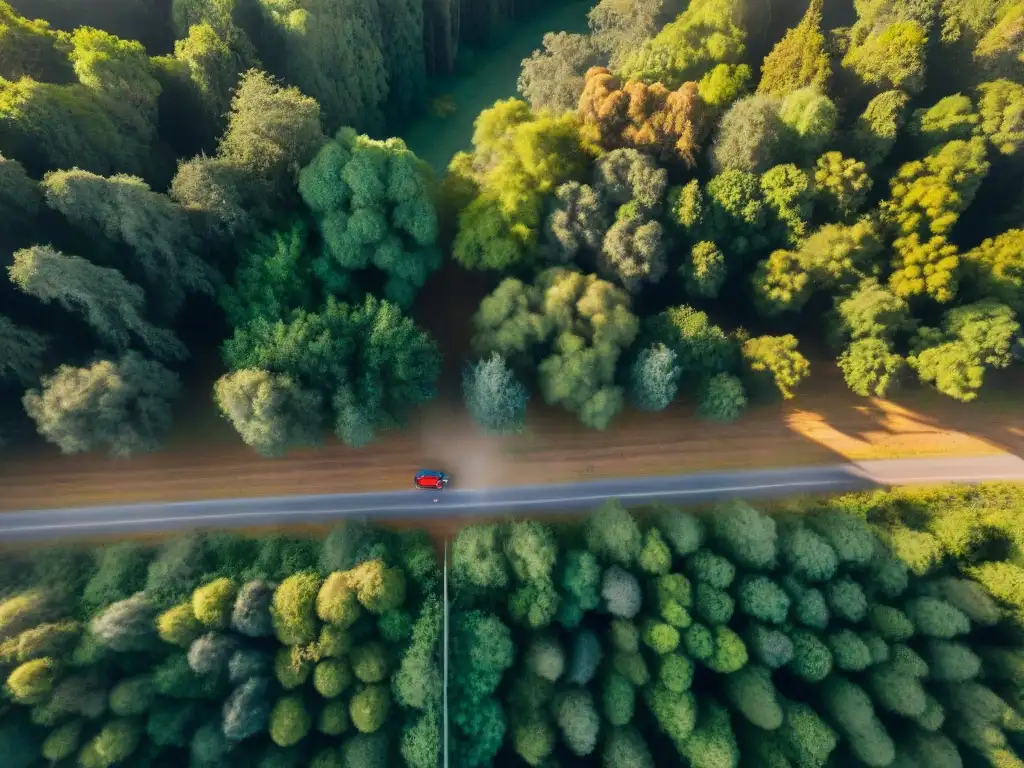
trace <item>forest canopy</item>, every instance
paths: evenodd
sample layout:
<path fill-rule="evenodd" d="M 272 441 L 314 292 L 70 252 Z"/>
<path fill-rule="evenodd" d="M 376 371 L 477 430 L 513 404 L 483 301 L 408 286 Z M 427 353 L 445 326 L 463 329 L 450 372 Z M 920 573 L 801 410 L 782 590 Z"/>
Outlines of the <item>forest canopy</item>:
<path fill-rule="evenodd" d="M 485 432 L 518 433 L 533 402 L 562 406 L 589 428 L 612 429 L 624 408 L 659 411 L 682 399 L 702 418 L 732 422 L 751 404 L 798 397 L 806 378 L 835 365 L 854 394 L 874 398 L 926 386 L 963 403 L 982 397 L 987 380 L 1018 360 L 1024 297 L 1024 196 L 1018 184 L 1024 150 L 1024 61 L 1019 47 L 1020 2 L 856 2 L 847 16 L 819 0 L 796 4 L 723 0 L 602 0 L 589 9 L 585 32 L 551 32 L 521 65 L 518 97 L 502 99 L 476 116 L 472 136 L 438 176 L 399 137 L 451 74 L 466 71 L 501 34 L 501 26 L 539 11 L 540 3 L 307 0 L 178 0 L 149 18 L 128 0 L 90 9 L 58 0 L 0 2 L 0 170 L 6 274 L 0 320 L 4 435 L 34 431 L 66 452 L 102 450 L 121 456 L 156 449 L 179 418 L 175 406 L 195 386 L 191 368 L 219 343 L 223 366 L 205 394 L 248 445 L 267 457 L 321 442 L 329 432 L 355 447 L 405 423 L 438 392 L 443 358 L 456 367 L 467 408 Z M 477 311 L 440 318 L 418 298 L 442 283 L 456 295 L 468 290 Z M 467 359 L 455 359 L 446 330 L 456 323 L 473 339 Z"/>

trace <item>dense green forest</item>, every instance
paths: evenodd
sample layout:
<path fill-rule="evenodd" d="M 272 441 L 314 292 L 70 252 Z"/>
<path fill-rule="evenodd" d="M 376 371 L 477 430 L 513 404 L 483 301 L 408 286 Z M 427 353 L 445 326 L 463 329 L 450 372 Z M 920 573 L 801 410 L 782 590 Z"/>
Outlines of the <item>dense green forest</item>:
<path fill-rule="evenodd" d="M 990 369 L 1007 368 L 1019 353 L 1019 312 L 1024 306 L 1024 63 L 1021 0 L 691 0 L 602 0 L 591 9 L 587 34 L 551 33 L 521 67 L 518 99 L 502 100 L 478 116 L 471 144 L 439 179 L 395 135 L 425 104 L 433 83 L 470 63 L 507 25 L 543 6 L 526 0 L 108 0 L 0 2 L 0 133 L 3 253 L 9 279 L 0 288 L 0 380 L 10 434 L 22 423 L 65 452 L 98 450 L 122 456 L 156 449 L 168 431 L 189 354 L 219 344 L 226 369 L 210 394 L 244 441 L 265 456 L 319 442 L 328 431 L 355 447 L 405 423 L 415 408 L 435 396 L 444 351 L 415 314 L 419 290 L 444 264 L 449 281 L 479 269 L 494 281 L 473 319 L 473 352 L 462 382 L 467 407 L 486 431 L 519 431 L 531 395 L 569 410 L 591 428 L 606 429 L 625 405 L 656 411 L 683 395 L 708 419 L 734 420 L 754 398 L 792 398 L 826 344 L 854 393 L 884 396 L 901 384 L 930 386 L 959 401 L 976 399 Z"/>
<path fill-rule="evenodd" d="M 1018 768 L 1024 763 L 1024 502 L 1020 486 L 984 486 L 916 492 L 879 492 L 783 504 L 766 514 L 739 500 L 701 511 L 659 506 L 629 512 L 614 499 L 574 523 L 549 525 L 535 519 L 478 524 L 457 533 L 443 572 L 427 535 L 348 523 L 323 538 L 207 533 L 168 538 L 158 544 L 129 542 L 6 551 L 0 565 L 0 749 L 5 768 L 151 766 L 294 768 L 436 768 L 441 762 L 446 701 L 450 766 L 492 765 L 728 768 L 973 767 Z M 448 696 L 442 695 L 446 652 Z"/>

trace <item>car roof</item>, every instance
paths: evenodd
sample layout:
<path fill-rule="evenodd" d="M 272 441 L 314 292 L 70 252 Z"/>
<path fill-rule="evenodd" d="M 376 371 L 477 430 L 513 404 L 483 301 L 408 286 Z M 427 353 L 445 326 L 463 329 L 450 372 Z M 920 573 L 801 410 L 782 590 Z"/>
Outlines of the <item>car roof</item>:
<path fill-rule="evenodd" d="M 414 475 L 418 478 L 433 476 L 435 477 L 439 476 L 443 476 L 444 473 L 436 470 L 420 470 Z"/>

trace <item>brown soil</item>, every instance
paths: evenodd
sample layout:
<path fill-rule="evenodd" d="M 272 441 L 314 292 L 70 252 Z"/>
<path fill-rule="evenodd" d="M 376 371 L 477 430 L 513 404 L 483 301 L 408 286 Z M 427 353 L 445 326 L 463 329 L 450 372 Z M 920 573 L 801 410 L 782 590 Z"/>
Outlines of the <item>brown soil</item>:
<path fill-rule="evenodd" d="M 405 432 L 390 434 L 365 449 L 353 450 L 332 440 L 319 449 L 297 451 L 277 460 L 262 459 L 241 443 L 227 424 L 217 418 L 207 396 L 193 404 L 186 424 L 173 435 L 167 449 L 157 454 L 121 460 L 92 455 L 62 456 L 48 445 L 5 452 L 0 463 L 0 510 L 65 506 L 410 489 L 412 473 L 422 466 L 450 471 L 455 487 L 481 487 L 745 468 L 806 465 L 880 458 L 984 455 L 1024 449 L 1024 416 L 1012 403 L 1024 380 L 1018 374 L 995 381 L 983 399 L 965 406 L 923 389 L 910 392 L 897 402 L 858 398 L 846 389 L 834 368 L 821 363 L 814 378 L 792 403 L 753 408 L 735 425 L 713 425 L 696 419 L 685 403 L 658 414 L 625 412 L 606 433 L 586 430 L 568 413 L 543 407 L 531 407 L 526 434 L 499 439 L 480 438 L 460 408 L 447 397 L 424 409 Z"/>

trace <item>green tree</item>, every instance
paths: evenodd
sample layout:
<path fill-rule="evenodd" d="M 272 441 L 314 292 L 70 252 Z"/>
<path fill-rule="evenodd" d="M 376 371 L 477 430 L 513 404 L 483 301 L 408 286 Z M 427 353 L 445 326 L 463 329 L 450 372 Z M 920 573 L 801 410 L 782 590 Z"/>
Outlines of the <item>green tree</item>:
<path fill-rule="evenodd" d="M 579 756 L 589 755 L 596 747 L 600 726 L 600 719 L 590 692 L 582 688 L 573 688 L 561 695 L 554 704 L 554 717 L 561 731 L 563 740 L 572 753 Z"/>
<path fill-rule="evenodd" d="M 871 396 L 885 398 L 899 383 L 901 374 L 905 366 L 905 360 L 893 351 L 890 345 L 881 338 L 866 338 L 854 342 L 842 352 L 838 360 L 838 364 L 843 373 L 846 383 L 854 393 L 866 397 Z"/>
<path fill-rule="evenodd" d="M 576 109 L 584 86 L 584 76 L 590 68 L 599 65 L 601 54 L 594 36 L 564 32 L 548 32 L 541 39 L 541 48 L 534 50 L 530 56 L 522 60 L 520 74 L 517 81 L 517 91 L 529 104 L 534 111 L 548 110 L 557 114 Z"/>
<path fill-rule="evenodd" d="M 268 14 L 280 31 L 285 61 L 284 75 L 322 105 L 326 124 L 331 131 L 343 125 L 353 125 L 366 130 L 378 130 L 383 124 L 382 108 L 388 94 L 388 65 L 383 48 L 382 4 L 365 5 L 348 0 L 338 3 L 329 3 L 316 0 L 303 0 L 267 10 Z M 390 18 L 389 36 L 401 32 L 399 20 Z M 396 54 L 413 60 L 417 53 L 415 49 L 407 49 Z"/>
<path fill-rule="evenodd" d="M 761 94 L 744 97 L 735 102 L 721 119 L 712 149 L 712 163 L 717 174 L 732 170 L 756 174 L 760 174 L 777 163 L 783 150 L 785 135 L 785 126 L 780 115 L 780 100 Z"/>
<path fill-rule="evenodd" d="M 853 341 L 876 338 L 886 342 L 892 342 L 898 333 L 913 329 L 914 325 L 910 316 L 910 311 L 906 301 L 878 283 L 874 278 L 863 278 L 855 290 L 847 296 L 838 296 L 835 301 L 836 311 L 833 333 L 838 340 L 847 338 Z"/>
<path fill-rule="evenodd" d="M 280 747 L 289 747 L 303 740 L 311 728 L 311 717 L 301 696 L 294 694 L 279 697 L 270 713 L 268 729 L 272 741 Z"/>
<path fill-rule="evenodd" d="M 810 365 L 797 349 L 797 339 L 791 335 L 783 336 L 763 336 L 747 340 L 743 345 L 742 350 L 745 364 L 758 385 L 759 390 L 770 391 L 772 384 L 784 399 L 791 399 L 795 388 L 810 373 Z"/>
<path fill-rule="evenodd" d="M 875 92 L 899 89 L 911 94 L 917 93 L 924 87 L 927 40 L 926 30 L 915 20 L 903 20 L 886 25 L 880 25 L 870 30 L 861 40 L 855 40 L 846 52 L 841 65 L 859 79 L 864 87 Z"/>
<path fill-rule="evenodd" d="M 789 93 L 782 101 L 779 107 L 779 118 L 788 131 L 785 153 L 788 158 L 798 161 L 803 165 L 808 164 L 821 154 L 832 142 L 838 122 L 838 109 L 828 96 L 816 86 L 810 86 Z"/>
<path fill-rule="evenodd" d="M 747 400 L 743 385 L 739 378 L 731 374 L 722 372 L 714 375 L 707 381 L 702 390 L 696 414 L 704 418 L 725 422 L 730 422 L 738 419 L 746 408 Z"/>
<path fill-rule="evenodd" d="M 383 685 L 368 685 L 355 694 L 350 701 L 349 708 L 350 719 L 355 728 L 362 733 L 373 733 L 382 727 L 387 719 L 391 701 L 390 695 L 387 687 Z"/>
<path fill-rule="evenodd" d="M 606 609 L 613 615 L 620 618 L 631 619 L 639 612 L 642 600 L 642 593 L 638 582 L 632 574 L 616 565 L 605 570 L 602 581 L 601 594 Z"/>
<path fill-rule="evenodd" d="M 812 0 L 798 25 L 788 31 L 765 58 L 761 67 L 761 77 L 756 92 L 768 95 L 783 97 L 801 88 L 811 86 L 826 89 L 831 73 L 831 68 L 822 31 L 822 0 Z"/>
<path fill-rule="evenodd" d="M 516 377 L 503 357 L 495 351 L 491 356 L 468 366 L 463 375 L 462 386 L 463 396 L 469 413 L 485 432 L 496 434 L 514 434 L 523 432 L 526 408 L 529 400 L 529 393 Z"/>
<path fill-rule="evenodd" d="M 1024 229 L 1009 229 L 994 237 L 985 240 L 978 246 L 962 254 L 961 264 L 967 276 L 966 282 L 976 298 L 990 297 L 1005 303 L 1019 315 L 1024 311 L 1024 256 Z"/>
<path fill-rule="evenodd" d="M 156 639 L 155 624 L 156 610 L 143 592 L 109 605 L 93 619 L 90 626 L 92 634 L 105 646 L 116 652 L 146 651 L 152 648 Z"/>
<path fill-rule="evenodd" d="M 153 192 L 142 179 L 121 175 L 106 178 L 81 170 L 49 172 L 41 184 L 48 205 L 89 236 L 101 241 L 105 238 L 130 250 L 134 257 L 117 265 L 129 279 L 146 287 L 155 304 L 169 317 L 180 309 L 188 295 L 193 293 L 212 294 L 213 270 L 198 257 L 199 243 L 185 210 L 164 195 Z"/>
<path fill-rule="evenodd" d="M 273 586 L 261 580 L 255 580 L 244 583 L 239 590 L 233 608 L 231 618 L 231 626 L 233 630 L 249 637 L 266 637 L 273 634 L 273 626 L 271 616 L 271 604 L 273 593 Z"/>
<path fill-rule="evenodd" d="M 294 309 L 312 309 L 314 304 L 312 270 L 308 250 L 308 229 L 301 219 L 296 219 L 289 228 L 277 230 L 268 235 L 259 235 L 252 247 L 245 250 L 236 269 L 233 284 L 222 289 L 218 299 L 232 327 L 241 327 L 262 318 L 272 321 L 285 321 Z"/>
<path fill-rule="evenodd" d="M 299 191 L 303 200 L 316 217 L 324 244 L 323 254 L 314 261 L 314 270 L 330 292 L 341 295 L 351 293 L 355 274 L 372 266 L 386 274 L 384 297 L 406 309 L 433 270 L 440 266 L 441 256 L 436 247 L 438 230 L 437 217 L 432 198 L 432 175 L 427 165 L 413 154 L 400 139 L 377 141 L 346 128 L 338 132 L 334 140 L 326 144 L 299 175 Z"/>
<path fill-rule="evenodd" d="M 474 123 L 473 160 L 469 175 L 476 186 L 458 215 L 458 229 L 453 246 L 454 259 L 469 269 L 504 269 L 529 261 L 543 222 L 543 204 L 545 197 L 563 183 L 578 178 L 584 170 L 585 158 L 575 115 L 534 115 L 523 101 L 509 99 L 481 112 Z"/>
<path fill-rule="evenodd" d="M 678 270 L 685 280 L 687 293 L 696 298 L 717 298 L 718 294 L 725 282 L 728 270 L 725 257 L 720 249 L 712 241 L 702 241 L 695 244 L 690 251 L 689 257 Z"/>
<path fill-rule="evenodd" d="M 304 95 L 296 87 L 282 87 L 263 71 L 251 69 L 242 75 L 235 90 L 228 119 L 228 127 L 218 146 L 217 157 L 241 174 L 246 195 L 250 197 L 266 192 L 279 195 L 292 186 L 299 169 L 307 165 L 325 141 L 321 126 L 319 105 L 314 99 Z M 194 201 L 179 199 L 185 205 Z"/>
<path fill-rule="evenodd" d="M 312 642 L 315 638 L 318 627 L 315 609 L 316 597 L 323 580 L 311 573 L 298 573 L 284 580 L 275 590 L 271 606 L 271 615 L 275 632 L 280 642 L 287 645 L 300 645 Z"/>
<path fill-rule="evenodd" d="M 281 456 L 291 448 L 318 445 L 322 438 L 324 414 L 322 393 L 302 389 L 287 374 L 276 374 L 260 369 L 242 369 L 221 377 L 214 385 L 214 398 L 223 416 L 231 423 L 245 443 L 265 457 Z"/>
<path fill-rule="evenodd" d="M 817 158 L 813 175 L 813 189 L 817 202 L 824 205 L 831 216 L 840 221 L 847 222 L 862 209 L 872 188 L 873 182 L 868 172 L 866 163 L 846 157 L 839 151 L 829 151 Z"/>
<path fill-rule="evenodd" d="M 94 265 L 82 257 L 64 254 L 47 246 L 34 246 L 15 252 L 13 264 L 8 269 L 10 279 L 18 288 L 46 305 L 55 302 L 69 312 L 81 315 L 98 338 L 118 351 L 125 351 L 135 337 L 155 356 L 163 360 L 181 360 L 188 356 L 188 352 L 172 331 L 152 325 L 145 318 L 145 297 L 142 289 L 129 281 L 117 270 Z"/>
<path fill-rule="evenodd" d="M 977 89 L 978 95 L 979 128 L 997 151 L 1004 155 L 1014 157 L 1024 146 L 1024 130 L 1019 117 L 1024 101 L 1024 84 L 1005 79 L 1001 79 L 980 84 Z"/>
<path fill-rule="evenodd" d="M 869 102 L 863 112 L 857 119 L 849 139 L 851 155 L 863 160 L 869 168 L 878 167 L 888 156 L 908 117 L 910 100 L 910 96 L 902 90 L 890 90 L 877 95 Z"/>
<path fill-rule="evenodd" d="M 578 414 L 583 423 L 593 428 L 605 429 L 623 404 L 623 390 L 615 384 L 616 365 L 622 352 L 634 341 L 638 323 L 629 308 L 629 300 L 624 291 L 594 275 L 586 275 L 562 268 L 551 268 L 540 273 L 532 286 L 513 278 L 506 279 L 481 304 L 473 320 L 475 333 L 473 344 L 479 354 L 488 355 L 497 352 L 516 364 L 531 364 L 534 353 L 550 350 L 537 366 L 544 402 L 563 405 Z"/>
<path fill-rule="evenodd" d="M 642 548 L 642 533 L 631 513 L 617 500 L 608 500 L 591 513 L 586 521 L 584 535 L 588 549 L 601 559 L 611 563 L 628 567 L 634 563 Z"/>
<path fill-rule="evenodd" d="M 862 688 L 840 676 L 834 676 L 823 684 L 824 705 L 836 727 L 840 729 L 855 756 L 868 766 L 887 766 L 894 760 L 894 745 L 891 738 L 875 714 L 869 698 Z"/>
<path fill-rule="evenodd" d="M 26 412 L 35 423 L 41 435 L 67 453 L 87 452 L 106 445 L 111 455 L 123 457 L 156 450 L 171 426 L 171 405 L 180 388 L 178 376 L 154 361 L 146 360 L 136 353 L 128 352 L 116 361 L 100 360 L 86 369 L 62 365 L 50 376 L 43 376 L 40 389 L 28 389 L 22 400 Z"/>
<path fill-rule="evenodd" d="M 643 737 L 635 728 L 629 727 L 614 728 L 607 734 L 602 749 L 602 764 L 608 768 L 654 768 L 654 759 Z"/>
<path fill-rule="evenodd" d="M 681 370 L 675 363 L 676 354 L 662 343 L 642 350 L 632 365 L 630 373 L 630 395 L 635 405 L 642 410 L 658 411 L 667 407 L 675 398 L 678 380 Z"/>
<path fill-rule="evenodd" d="M 509 583 L 509 576 L 501 538 L 501 529 L 495 524 L 482 524 L 462 528 L 455 537 L 452 547 L 452 579 L 457 588 L 496 589 L 504 589 Z"/>
<path fill-rule="evenodd" d="M 93 738 L 82 749 L 79 754 L 79 764 L 84 768 L 110 768 L 126 761 L 136 750 L 140 744 L 142 733 L 138 722 L 131 719 L 115 719 L 105 724 Z"/>
<path fill-rule="evenodd" d="M 72 80 L 72 73 L 68 56 L 60 42 L 58 35 L 51 31 L 50 24 L 42 19 L 30 20 L 20 15 L 5 1 L 0 7 L 0 22 L 4 29 L 4 53 L 0 61 L 0 76 L 8 80 L 16 81 L 23 77 L 30 77 L 41 81 L 63 83 Z"/>
<path fill-rule="evenodd" d="M 436 344 L 394 305 L 369 296 L 359 305 L 341 304 L 329 298 L 321 314 L 296 312 L 288 323 L 261 320 L 240 329 L 224 344 L 224 359 L 232 370 L 264 370 L 289 377 L 306 391 L 318 392 L 331 404 L 335 433 L 348 444 L 359 447 L 373 439 L 377 431 L 400 425 L 409 407 L 432 398 L 439 364 Z"/>
<path fill-rule="evenodd" d="M 624 78 L 661 83 L 672 89 L 687 81 L 696 80 L 719 63 L 736 64 L 741 60 L 745 52 L 746 31 L 743 27 L 745 4 L 719 0 L 703 0 L 688 5 L 685 11 L 631 53 L 620 66 L 620 73 Z"/>
<path fill-rule="evenodd" d="M 732 706 L 754 725 L 764 730 L 775 730 L 783 724 L 784 715 L 776 690 L 767 669 L 749 665 L 738 671 L 726 676 L 724 688 L 726 696 Z"/>

